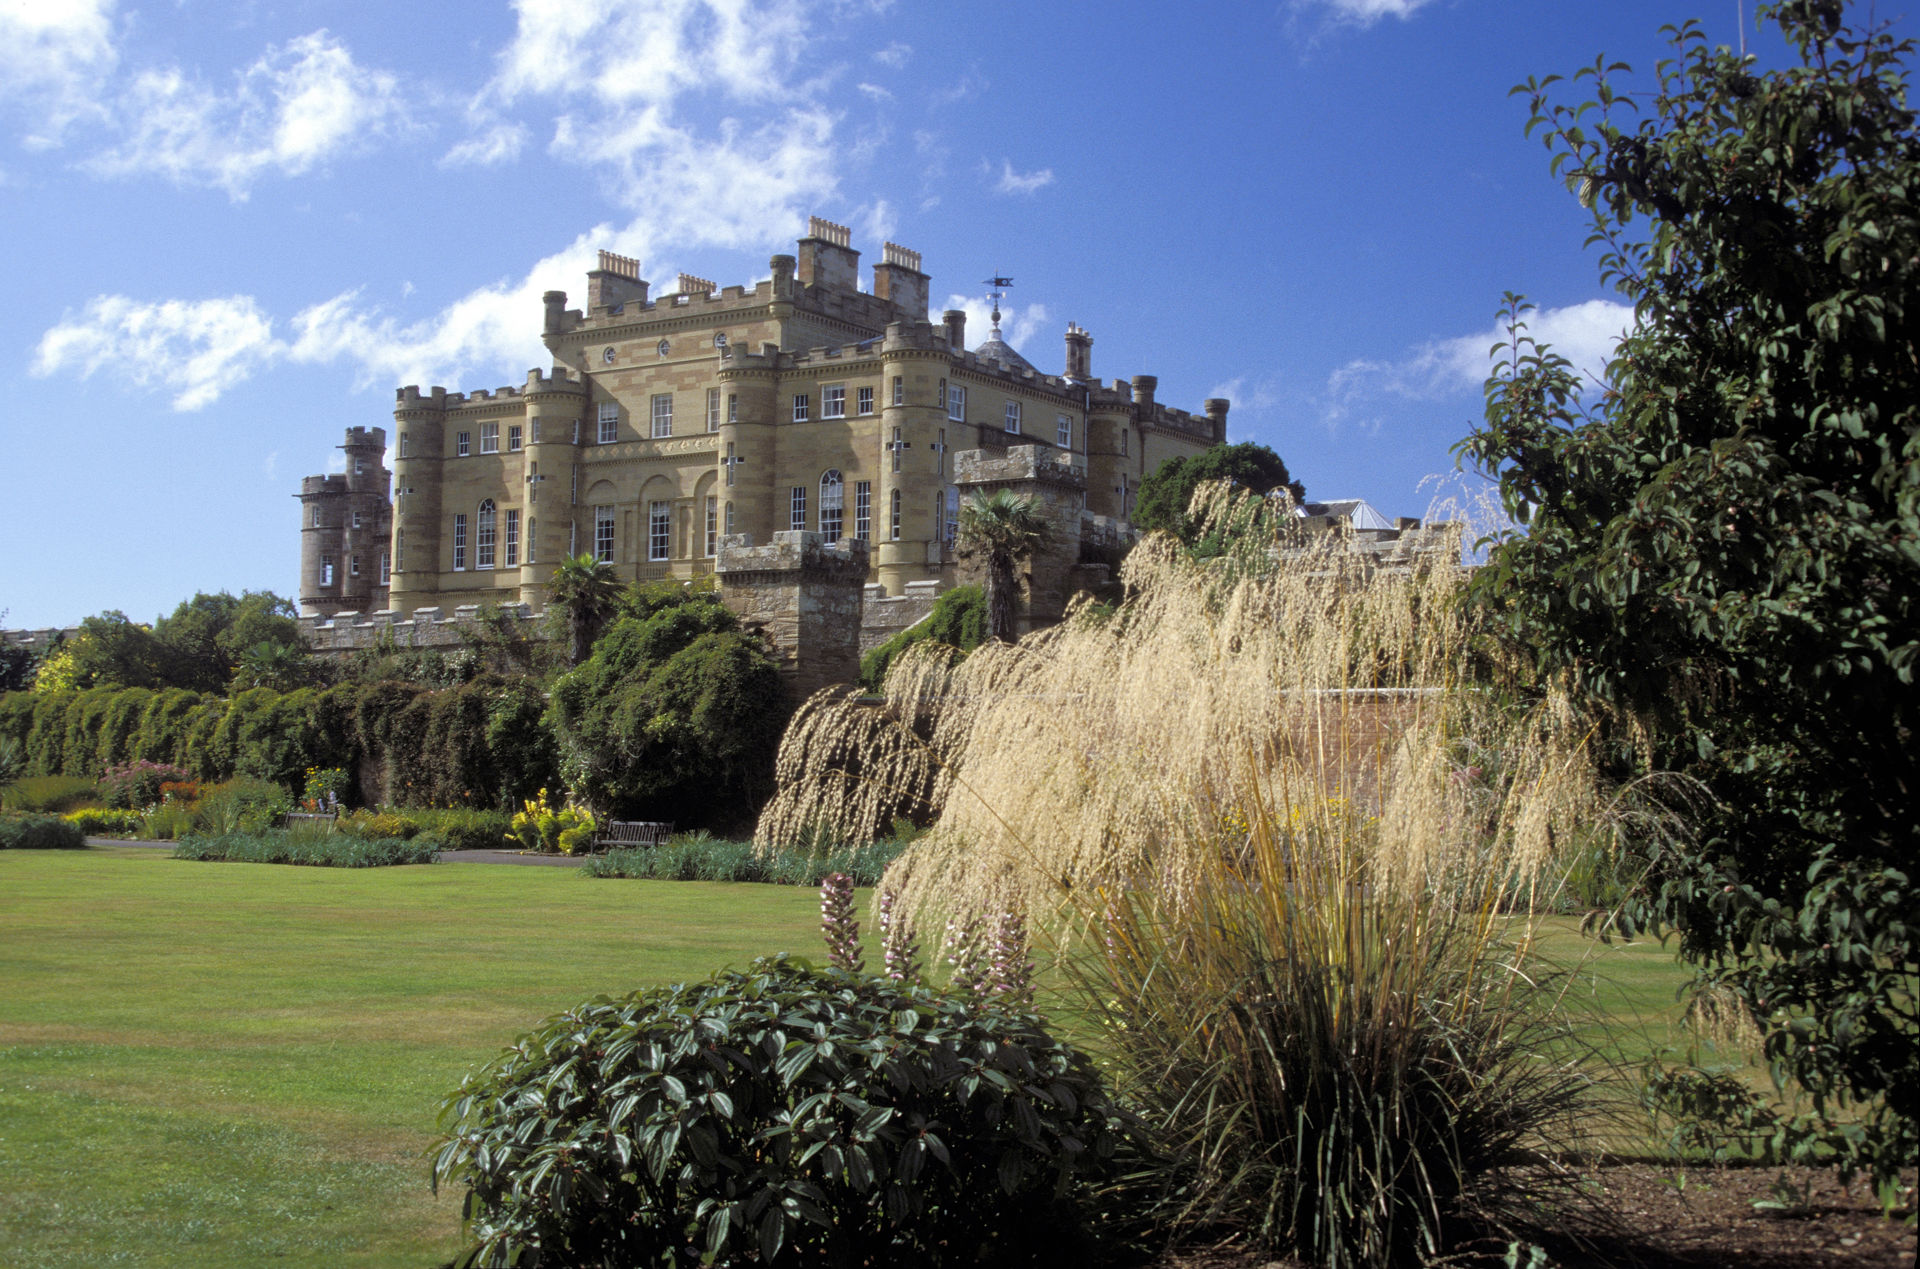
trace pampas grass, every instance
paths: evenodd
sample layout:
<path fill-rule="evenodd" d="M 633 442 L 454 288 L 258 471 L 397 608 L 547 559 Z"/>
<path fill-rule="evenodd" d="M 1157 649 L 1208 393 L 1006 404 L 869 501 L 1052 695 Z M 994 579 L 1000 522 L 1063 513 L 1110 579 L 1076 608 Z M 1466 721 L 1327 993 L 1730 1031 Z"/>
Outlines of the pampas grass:
<path fill-rule="evenodd" d="M 1196 495 L 1194 514 L 1227 529 L 1225 555 L 1199 562 L 1169 538 L 1148 538 L 1125 561 L 1126 604 L 1110 616 L 1085 609 L 1015 645 L 986 644 L 957 667 L 936 651 L 907 654 L 890 671 L 880 709 L 824 694 L 802 711 L 780 757 L 782 788 L 760 824 L 764 847 L 805 826 L 848 815 L 850 832 L 906 805 L 937 821 L 884 877 L 890 921 L 927 931 L 980 929 L 1000 912 L 1019 912 L 1065 973 L 1072 1013 L 1093 1020 L 1123 1088 L 1149 1111 L 1169 1162 L 1149 1200 L 1166 1228 L 1231 1224 L 1264 1245 L 1330 1265 L 1403 1263 L 1444 1251 L 1453 1221 L 1467 1213 L 1498 1222 L 1512 1197 L 1496 1180 L 1546 1144 L 1565 1145 L 1587 1086 L 1539 965 L 1529 915 L 1553 907 L 1576 842 L 1587 853 L 1635 824 L 1593 774 L 1586 722 L 1557 690 L 1515 691 L 1478 642 L 1462 592 L 1458 539 L 1385 563 L 1338 537 L 1305 538 L 1283 507 L 1217 487 Z"/>

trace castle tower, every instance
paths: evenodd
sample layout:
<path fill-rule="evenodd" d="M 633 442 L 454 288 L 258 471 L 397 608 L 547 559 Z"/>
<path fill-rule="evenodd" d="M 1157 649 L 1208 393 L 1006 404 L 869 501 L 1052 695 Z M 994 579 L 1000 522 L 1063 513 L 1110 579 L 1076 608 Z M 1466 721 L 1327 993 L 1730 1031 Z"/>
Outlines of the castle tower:
<path fill-rule="evenodd" d="M 530 369 L 522 391 L 527 420 L 524 481 L 525 549 L 518 577 L 519 599 L 539 610 L 545 607 L 552 574 L 567 555 L 578 489 L 580 446 L 586 426 L 586 385 L 557 367 L 550 376 Z"/>
<path fill-rule="evenodd" d="M 395 426 L 398 435 L 393 506 L 392 575 L 389 606 L 405 614 L 424 604 L 435 605 L 441 566 L 441 472 L 445 450 L 446 390 L 437 386 L 424 396 L 416 384 L 396 390 Z"/>
<path fill-rule="evenodd" d="M 938 507 L 953 470 L 952 457 L 963 445 L 958 426 L 949 426 L 941 390 L 951 363 L 949 351 L 927 323 L 894 322 L 888 326 L 882 346 L 883 364 L 880 451 L 876 468 L 874 518 L 874 559 L 877 579 L 888 595 L 903 595 L 905 583 L 935 575 L 945 559 Z"/>
<path fill-rule="evenodd" d="M 346 428 L 344 473 L 303 478 L 300 495 L 302 535 L 300 605 L 304 613 L 330 616 L 340 612 L 370 612 L 387 607 L 390 564 L 389 547 L 391 520 L 388 492 L 389 475 L 384 460 L 387 433 L 381 428 Z"/>

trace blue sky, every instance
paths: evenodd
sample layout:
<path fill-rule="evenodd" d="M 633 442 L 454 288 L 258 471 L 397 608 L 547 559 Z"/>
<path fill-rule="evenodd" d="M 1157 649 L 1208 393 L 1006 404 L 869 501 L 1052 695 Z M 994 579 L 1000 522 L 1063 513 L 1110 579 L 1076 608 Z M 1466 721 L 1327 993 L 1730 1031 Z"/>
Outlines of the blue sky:
<path fill-rule="evenodd" d="M 197 590 L 296 589 L 298 479 L 335 463 L 344 426 L 389 424 L 395 386 L 497 387 L 542 364 L 539 293 L 556 287 L 579 297 L 596 247 L 636 257 L 658 285 L 683 270 L 729 285 L 759 278 L 814 213 L 850 225 L 869 266 L 886 237 L 924 253 L 938 309 L 965 302 L 984 333 L 984 277 L 1014 276 L 1007 336 L 1041 368 L 1059 370 L 1067 321 L 1091 328 L 1098 376 L 1159 375 L 1159 399 L 1195 410 L 1208 395 L 1232 398 L 1231 435 L 1278 449 L 1313 497 L 1364 496 L 1387 514 L 1422 514 L 1477 410 L 1495 310 L 1509 288 L 1541 305 L 1540 329 L 1579 360 L 1598 360 L 1624 312 L 1598 284 L 1579 209 L 1549 175 L 1512 84 L 1609 55 L 1652 69 L 1663 23 L 1695 15 L 1717 42 L 1737 41 L 1742 7 L 1754 51 L 1775 61 L 1778 40 L 1752 32 L 1752 0 L 1282 0 L 1278 3 L 935 3 L 930 0 L 524 0 L 517 4 L 0 0 L 0 233 L 14 287 L 0 315 L 0 373 L 12 480 L 0 503 L 0 607 L 10 628 L 66 624 L 109 607 L 149 621 Z"/>

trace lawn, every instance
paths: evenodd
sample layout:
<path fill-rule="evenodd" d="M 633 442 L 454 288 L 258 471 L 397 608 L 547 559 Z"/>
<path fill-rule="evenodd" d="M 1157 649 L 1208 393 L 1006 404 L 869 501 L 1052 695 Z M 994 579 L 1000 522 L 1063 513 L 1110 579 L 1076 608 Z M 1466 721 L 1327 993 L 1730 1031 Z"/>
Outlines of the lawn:
<path fill-rule="evenodd" d="M 818 896 L 813 890 L 756 885 L 590 881 L 565 868 L 456 864 L 365 870 L 193 863 L 132 847 L 0 854 L 0 1264 L 19 1265 L 436 1265 L 456 1252 L 459 1195 L 431 1195 L 424 1160 L 439 1098 L 533 1022 L 592 996 L 693 977 L 783 950 L 818 956 Z"/>
<path fill-rule="evenodd" d="M 0 1168 L 0 1263 L 37 1265 L 435 1265 L 457 1251 L 459 1195 L 429 1193 L 423 1152 L 434 1139 L 434 1107 L 467 1071 L 537 1020 L 594 995 L 704 975 L 779 950 L 818 956 L 818 896 L 810 888 L 586 879 L 565 868 L 459 864 L 360 870 L 193 863 L 129 847 L 0 854 Z M 1656 944 L 1600 949 L 1563 932 L 1557 952 L 1587 957 L 1573 1005 L 1610 1017 L 1629 1057 L 1682 1039 L 1671 1026 L 1681 972 Z"/>

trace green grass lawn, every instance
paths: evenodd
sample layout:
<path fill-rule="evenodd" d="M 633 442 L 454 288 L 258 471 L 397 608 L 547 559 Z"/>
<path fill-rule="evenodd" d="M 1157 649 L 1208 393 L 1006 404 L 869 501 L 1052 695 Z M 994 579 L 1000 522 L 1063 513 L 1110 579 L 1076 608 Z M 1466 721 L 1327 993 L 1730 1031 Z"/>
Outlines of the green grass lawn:
<path fill-rule="evenodd" d="M 356 870 L 184 862 L 150 849 L 0 853 L 0 1177 L 0 1265 L 436 1265 L 458 1250 L 458 1195 L 429 1193 L 425 1160 L 439 1099 L 531 1023 L 594 995 L 700 976 L 782 950 L 818 957 L 818 895 L 807 888 L 589 880 L 566 868 L 459 864 Z"/>
<path fill-rule="evenodd" d="M 436 1265 L 457 1252 L 459 1194 L 430 1194 L 425 1159 L 439 1099 L 528 1026 L 585 998 L 694 977 L 782 950 L 819 957 L 818 896 L 811 888 L 587 879 L 566 868 L 459 864 L 356 870 L 172 861 L 164 852 L 125 847 L 72 852 L 0 852 L 0 1249 L 0 1265 Z M 1677 1042 L 1675 989 L 1685 976 L 1657 944 L 1602 949 L 1562 929 L 1554 941 L 1560 960 L 1582 962 L 1569 1005 L 1605 1018 L 1628 1058 Z"/>

